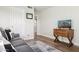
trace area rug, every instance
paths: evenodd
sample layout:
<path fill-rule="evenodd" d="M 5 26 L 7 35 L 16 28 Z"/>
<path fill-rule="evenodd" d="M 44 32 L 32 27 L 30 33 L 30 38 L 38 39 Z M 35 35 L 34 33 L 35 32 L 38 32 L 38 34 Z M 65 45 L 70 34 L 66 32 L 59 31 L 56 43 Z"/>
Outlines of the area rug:
<path fill-rule="evenodd" d="M 32 48 L 34 52 L 61 52 L 61 51 L 51 46 L 50 46 L 47 44 L 41 41 L 29 40 L 31 41 L 26 41 L 27 44 Z"/>

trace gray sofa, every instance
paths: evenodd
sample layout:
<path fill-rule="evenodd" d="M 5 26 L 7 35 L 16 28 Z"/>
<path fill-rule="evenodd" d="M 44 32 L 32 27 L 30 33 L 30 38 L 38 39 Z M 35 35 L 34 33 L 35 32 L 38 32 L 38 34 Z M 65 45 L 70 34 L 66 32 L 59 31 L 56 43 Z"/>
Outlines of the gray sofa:
<path fill-rule="evenodd" d="M 14 35 L 12 35 L 12 37 L 10 41 L 10 42 L 15 49 L 16 52 L 33 52 L 33 49 L 28 45 L 27 44 L 22 38 L 20 38 L 19 34 L 17 37 L 14 33 Z M 2 35 L 5 39 L 9 41 L 9 39 L 4 29 L 2 28 L 0 28 L 0 30 L 2 34 Z M 6 44 L 6 46 L 7 46 L 7 45 Z M 9 46 L 8 47 L 9 49 Z M 10 50 L 10 52 L 11 52 L 11 51 Z M 13 51 L 12 50 L 12 52 L 13 52 Z"/>

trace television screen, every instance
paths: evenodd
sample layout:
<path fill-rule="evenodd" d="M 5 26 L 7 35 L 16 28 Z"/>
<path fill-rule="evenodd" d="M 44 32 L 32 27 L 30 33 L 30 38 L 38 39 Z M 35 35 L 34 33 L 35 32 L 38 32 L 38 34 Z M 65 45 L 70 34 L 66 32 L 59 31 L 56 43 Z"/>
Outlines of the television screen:
<path fill-rule="evenodd" d="M 71 28 L 71 20 L 62 20 L 58 21 L 58 27 L 61 28 Z"/>

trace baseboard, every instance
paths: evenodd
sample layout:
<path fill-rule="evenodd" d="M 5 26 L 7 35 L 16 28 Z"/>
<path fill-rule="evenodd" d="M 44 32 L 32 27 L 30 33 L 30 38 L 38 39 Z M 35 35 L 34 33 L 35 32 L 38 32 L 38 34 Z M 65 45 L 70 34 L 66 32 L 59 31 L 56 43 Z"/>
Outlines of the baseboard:
<path fill-rule="evenodd" d="M 44 35 L 37 35 L 38 37 L 42 36 L 40 37 L 50 40 L 54 40 L 54 39 Z"/>
<path fill-rule="evenodd" d="M 50 39 L 56 39 L 54 38 L 56 37 L 52 36 L 53 37 L 45 35 L 41 34 L 37 34 L 38 36 L 42 36 Z"/>

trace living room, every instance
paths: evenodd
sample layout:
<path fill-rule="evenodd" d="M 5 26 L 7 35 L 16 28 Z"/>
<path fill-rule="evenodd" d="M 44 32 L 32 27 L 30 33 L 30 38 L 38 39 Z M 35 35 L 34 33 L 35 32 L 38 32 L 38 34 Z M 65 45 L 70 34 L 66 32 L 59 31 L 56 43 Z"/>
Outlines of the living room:
<path fill-rule="evenodd" d="M 8 32 L 10 34 L 7 34 L 7 32 L 6 31 L 7 36 L 8 42 L 12 45 L 7 45 L 6 48 L 7 48 L 7 52 L 13 52 L 15 51 L 13 51 L 14 49 L 17 52 L 64 52 L 62 51 L 67 52 L 74 52 L 79 51 L 79 47 L 78 40 L 79 42 L 78 37 L 79 39 L 78 33 L 79 35 L 78 30 L 78 16 L 79 12 L 78 14 L 79 7 L 75 6 L 1 6 L 0 9 L 0 17 L 1 15 L 0 19 L 1 23 L 0 21 L 0 31 L 2 31 L 0 35 L 4 37 L 3 39 L 4 39 L 6 35 L 2 33 L 2 32 L 6 30 L 11 30 Z M 74 30 L 71 33 L 72 35 L 73 36 L 68 38 L 66 35 L 66 37 L 62 36 L 59 36 L 58 38 L 54 36 L 54 29 L 67 29 L 68 31 Z M 70 22 L 70 25 L 65 25 L 66 27 L 67 28 L 59 28 L 59 23 L 60 21 L 63 22 L 68 22 L 66 23 Z M 54 42 L 55 39 L 57 39 L 61 42 Z M 9 46 L 13 46 L 13 50 L 12 51 L 11 49 Z M 15 41 L 14 39 L 17 37 L 17 38 Z M 3 42 L 4 44 L 6 43 L 4 42 Z M 69 27 L 66 26 L 71 26 Z M 69 36 L 69 31 L 68 33 Z M 65 35 L 64 33 L 63 35 Z M 8 50 L 10 49 L 10 51 Z M 64 25 L 65 23 L 63 24 Z"/>
<path fill-rule="evenodd" d="M 79 24 L 78 20 L 79 8 L 79 0 L 0 0 L 0 58 L 3 59 L 35 59 L 79 59 L 79 38 L 79 29 L 78 24 Z"/>

